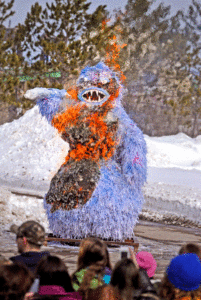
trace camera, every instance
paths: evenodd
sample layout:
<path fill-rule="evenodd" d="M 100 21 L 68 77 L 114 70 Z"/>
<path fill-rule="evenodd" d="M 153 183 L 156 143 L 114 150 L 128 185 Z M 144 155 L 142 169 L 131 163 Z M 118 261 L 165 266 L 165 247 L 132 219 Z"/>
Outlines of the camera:
<path fill-rule="evenodd" d="M 121 246 L 120 249 L 120 259 L 127 258 L 129 258 L 129 251 L 127 246 Z"/>

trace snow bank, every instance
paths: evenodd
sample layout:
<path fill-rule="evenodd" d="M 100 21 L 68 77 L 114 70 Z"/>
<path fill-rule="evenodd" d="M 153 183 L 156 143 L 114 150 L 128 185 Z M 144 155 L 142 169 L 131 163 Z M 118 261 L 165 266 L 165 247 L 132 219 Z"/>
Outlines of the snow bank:
<path fill-rule="evenodd" d="M 196 190 L 196 189 L 183 186 L 172 185 L 157 183 L 149 183 L 144 186 L 144 191 L 145 203 L 140 217 L 147 220 L 152 221 L 186 226 L 196 226 L 201 227 L 201 196 L 200 191 Z"/>
<path fill-rule="evenodd" d="M 39 113 L 38 107 L 36 105 L 34 108 L 26 112 L 20 119 L 16 120 L 11 123 L 7 123 L 1 126 L 0 127 L 0 177 L 7 180 L 17 178 L 33 181 L 49 181 L 64 161 L 64 159 L 67 154 L 69 148 L 67 143 L 64 142 L 57 133 L 57 132 Z"/>
<path fill-rule="evenodd" d="M 41 199 L 34 197 L 16 195 L 4 188 L 0 187 L 0 221 L 1 229 L 9 230 L 10 226 L 13 224 L 19 225 L 23 222 L 27 220 L 33 220 L 37 221 L 44 226 L 47 231 L 48 229 L 48 222 L 45 211 L 43 207 L 43 199 Z"/>
<path fill-rule="evenodd" d="M 145 139 L 147 144 L 148 152 L 148 166 L 164 168 L 168 168 L 175 167 L 190 170 L 195 169 L 201 171 L 201 135 L 195 138 L 191 138 L 183 133 L 179 133 L 173 136 L 155 137 L 150 137 L 145 134 Z"/>

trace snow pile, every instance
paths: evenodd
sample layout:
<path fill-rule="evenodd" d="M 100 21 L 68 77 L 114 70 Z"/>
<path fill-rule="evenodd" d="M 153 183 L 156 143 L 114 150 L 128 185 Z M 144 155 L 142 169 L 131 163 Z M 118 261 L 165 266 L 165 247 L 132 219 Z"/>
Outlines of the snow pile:
<path fill-rule="evenodd" d="M 146 200 L 143 210 L 140 216 L 141 218 L 146 220 L 180 225 L 185 226 L 197 226 L 201 227 L 201 222 L 200 218 L 201 212 L 201 195 L 200 191 L 193 188 L 189 188 L 184 186 L 170 185 L 158 183 L 149 183 L 144 186 L 144 196 Z"/>
<path fill-rule="evenodd" d="M 43 207 L 43 200 L 35 197 L 23 196 L 16 195 L 12 193 L 6 189 L 0 187 L 0 222 L 1 228 L 9 229 L 12 224 L 20 225 L 24 221 L 33 219 L 38 222 L 44 226 L 47 231 L 48 228 L 48 222 L 47 217 L 45 211 Z"/>
<path fill-rule="evenodd" d="M 148 166 L 164 168 L 179 167 L 177 168 L 192 170 L 190 169 L 194 169 L 201 170 L 201 135 L 195 138 L 191 138 L 183 133 L 179 133 L 173 136 L 153 137 L 145 136 L 148 152 Z"/>
<path fill-rule="evenodd" d="M 64 159 L 68 151 L 68 144 L 63 141 L 57 133 L 57 132 L 39 113 L 38 106 L 35 106 L 34 108 L 26 112 L 23 117 L 10 123 L 6 123 L 0 127 L 0 178 L 9 179 L 17 178 L 35 181 L 49 181 L 64 161 Z"/>

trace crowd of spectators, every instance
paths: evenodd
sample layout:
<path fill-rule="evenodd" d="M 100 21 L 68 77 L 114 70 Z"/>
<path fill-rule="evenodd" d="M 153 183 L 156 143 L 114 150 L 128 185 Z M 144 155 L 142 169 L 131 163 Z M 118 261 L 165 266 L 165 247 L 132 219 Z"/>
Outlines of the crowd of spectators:
<path fill-rule="evenodd" d="M 144 251 L 136 253 L 130 248 L 130 258 L 122 258 L 112 269 L 108 249 L 105 243 L 98 238 L 89 237 L 82 240 L 80 244 L 77 263 L 77 269 L 73 274 L 69 274 L 67 267 L 63 261 L 57 256 L 52 256 L 49 252 L 41 251 L 41 247 L 45 240 L 45 230 L 41 225 L 34 221 L 28 221 L 19 226 L 11 226 L 11 231 L 16 234 L 16 239 L 19 255 L 12 257 L 8 260 L 0 256 L 0 300 L 30 300 L 34 299 L 85 300 L 168 300 L 201 300 L 201 249 L 199 245 L 189 243 L 182 246 L 177 256 L 172 259 L 166 269 L 163 279 L 160 282 L 154 279 L 157 268 L 156 261 L 151 253 Z"/>

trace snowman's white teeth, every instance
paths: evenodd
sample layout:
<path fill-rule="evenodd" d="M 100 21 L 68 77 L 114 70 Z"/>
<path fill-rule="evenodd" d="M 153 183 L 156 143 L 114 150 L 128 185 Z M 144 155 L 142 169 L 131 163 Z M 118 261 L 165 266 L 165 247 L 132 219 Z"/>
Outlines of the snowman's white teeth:
<path fill-rule="evenodd" d="M 84 92 L 82 96 L 87 102 L 91 102 L 95 101 L 96 102 L 100 102 L 104 99 L 105 95 L 103 92 L 95 90 L 91 89 L 93 90 L 88 90 Z"/>

